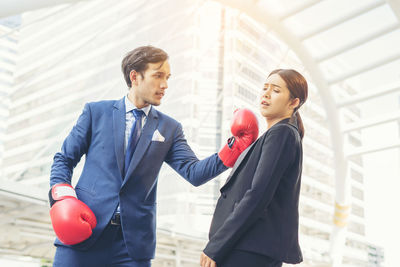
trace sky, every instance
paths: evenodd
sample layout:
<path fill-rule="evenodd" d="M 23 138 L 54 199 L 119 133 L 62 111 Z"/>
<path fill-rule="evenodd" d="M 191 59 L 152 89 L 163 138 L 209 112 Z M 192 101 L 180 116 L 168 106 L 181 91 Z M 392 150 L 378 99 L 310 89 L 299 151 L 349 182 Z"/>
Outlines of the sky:
<path fill-rule="evenodd" d="M 384 247 L 385 261 L 387 267 L 398 266 L 398 260 L 400 232 L 400 210 L 399 206 L 400 202 L 400 148 L 366 154 L 363 158 L 364 162 L 365 200 L 366 226 L 366 234 L 368 239 L 372 242 Z M 400 133 L 398 121 L 383 124 L 378 127 L 371 127 L 363 131 L 363 137 L 365 145 L 377 146 L 391 143 L 399 140 Z M 395 93 L 366 102 L 362 107 L 363 117 L 369 118 L 385 114 L 400 109 L 399 103 L 400 97 L 400 93 Z"/>
<path fill-rule="evenodd" d="M 400 161 L 398 149 L 394 149 L 389 151 L 373 153 L 364 157 L 364 162 L 366 166 L 372 166 L 366 168 L 365 179 L 366 188 L 365 195 L 366 233 L 368 240 L 380 246 L 384 247 L 385 265 L 386 267 L 398 266 L 399 243 L 400 235 L 400 208 L 399 210 L 400 196 L 399 192 L 400 184 L 400 174 L 398 167 Z"/>

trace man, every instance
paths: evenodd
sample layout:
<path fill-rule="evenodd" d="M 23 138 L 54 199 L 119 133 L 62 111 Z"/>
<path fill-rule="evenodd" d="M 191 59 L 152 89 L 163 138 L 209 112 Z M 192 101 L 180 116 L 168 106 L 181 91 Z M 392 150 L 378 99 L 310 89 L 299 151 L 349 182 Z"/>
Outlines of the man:
<path fill-rule="evenodd" d="M 57 248 L 53 266 L 133 266 L 137 267 L 150 266 L 150 260 L 154 257 L 155 247 L 157 177 L 163 161 L 167 163 L 191 184 L 198 186 L 208 181 L 233 165 L 240 153 L 258 137 L 258 121 L 251 112 L 241 110 L 235 113 L 232 129 L 235 135 L 221 151 L 203 160 L 198 159 L 188 145 L 184 137 L 181 124 L 170 117 L 158 111 L 153 106 L 159 106 L 168 86 L 168 80 L 170 76 L 170 67 L 167 54 L 161 49 L 150 46 L 143 46 L 135 49 L 127 54 L 122 63 L 122 70 L 129 89 L 127 96 L 119 100 L 94 102 L 86 104 L 76 124 L 63 143 L 61 152 L 56 153 L 51 171 L 49 196 L 51 207 L 50 213 L 54 230 L 58 238 L 55 242 Z M 85 165 L 75 189 L 70 185 L 73 169 L 85 153 Z"/>

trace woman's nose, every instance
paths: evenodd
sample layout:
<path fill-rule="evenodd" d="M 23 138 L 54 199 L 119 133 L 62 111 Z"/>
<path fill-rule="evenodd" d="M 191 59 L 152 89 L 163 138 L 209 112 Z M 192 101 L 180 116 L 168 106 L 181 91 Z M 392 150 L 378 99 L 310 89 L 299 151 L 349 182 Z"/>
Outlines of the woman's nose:
<path fill-rule="evenodd" d="M 265 89 L 263 96 L 267 98 L 270 98 L 270 91 L 268 88 L 266 91 Z"/>

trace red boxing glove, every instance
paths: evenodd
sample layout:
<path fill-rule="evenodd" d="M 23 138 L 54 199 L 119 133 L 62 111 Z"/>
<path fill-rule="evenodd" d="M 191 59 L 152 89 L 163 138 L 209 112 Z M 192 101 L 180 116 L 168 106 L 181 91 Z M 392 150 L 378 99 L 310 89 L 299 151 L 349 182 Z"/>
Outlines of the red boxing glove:
<path fill-rule="evenodd" d="M 50 211 L 50 215 L 54 231 L 61 242 L 67 245 L 73 245 L 81 242 L 89 238 L 92 234 L 92 230 L 96 225 L 97 223 L 95 215 L 87 205 L 81 201 L 77 199 L 75 191 L 71 185 L 67 184 L 56 184 L 50 189 L 49 196 L 51 208 Z"/>
<path fill-rule="evenodd" d="M 255 114 L 251 110 L 243 108 L 235 111 L 232 119 L 231 128 L 232 137 L 228 139 L 227 144 L 222 148 L 218 154 L 224 165 L 228 167 L 233 167 L 237 159 L 242 152 L 258 138 L 259 129 L 258 128 L 258 121 Z"/>

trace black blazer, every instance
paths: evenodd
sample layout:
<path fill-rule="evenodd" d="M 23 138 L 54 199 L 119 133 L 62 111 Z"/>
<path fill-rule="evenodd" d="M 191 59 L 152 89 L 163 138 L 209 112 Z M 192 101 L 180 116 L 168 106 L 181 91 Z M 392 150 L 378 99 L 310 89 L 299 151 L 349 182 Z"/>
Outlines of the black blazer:
<path fill-rule="evenodd" d="M 258 253 L 288 263 L 298 263 L 302 261 L 302 254 L 298 242 L 298 223 L 299 217 L 298 210 L 302 165 L 302 145 L 296 122 L 289 122 L 289 119 L 284 119 L 273 126 L 241 154 L 225 184 L 220 190 L 221 194 L 216 207 L 212 221 L 209 236 L 209 241 L 203 252 L 218 263 L 222 262 L 227 255 L 234 249 L 238 249 Z"/>

